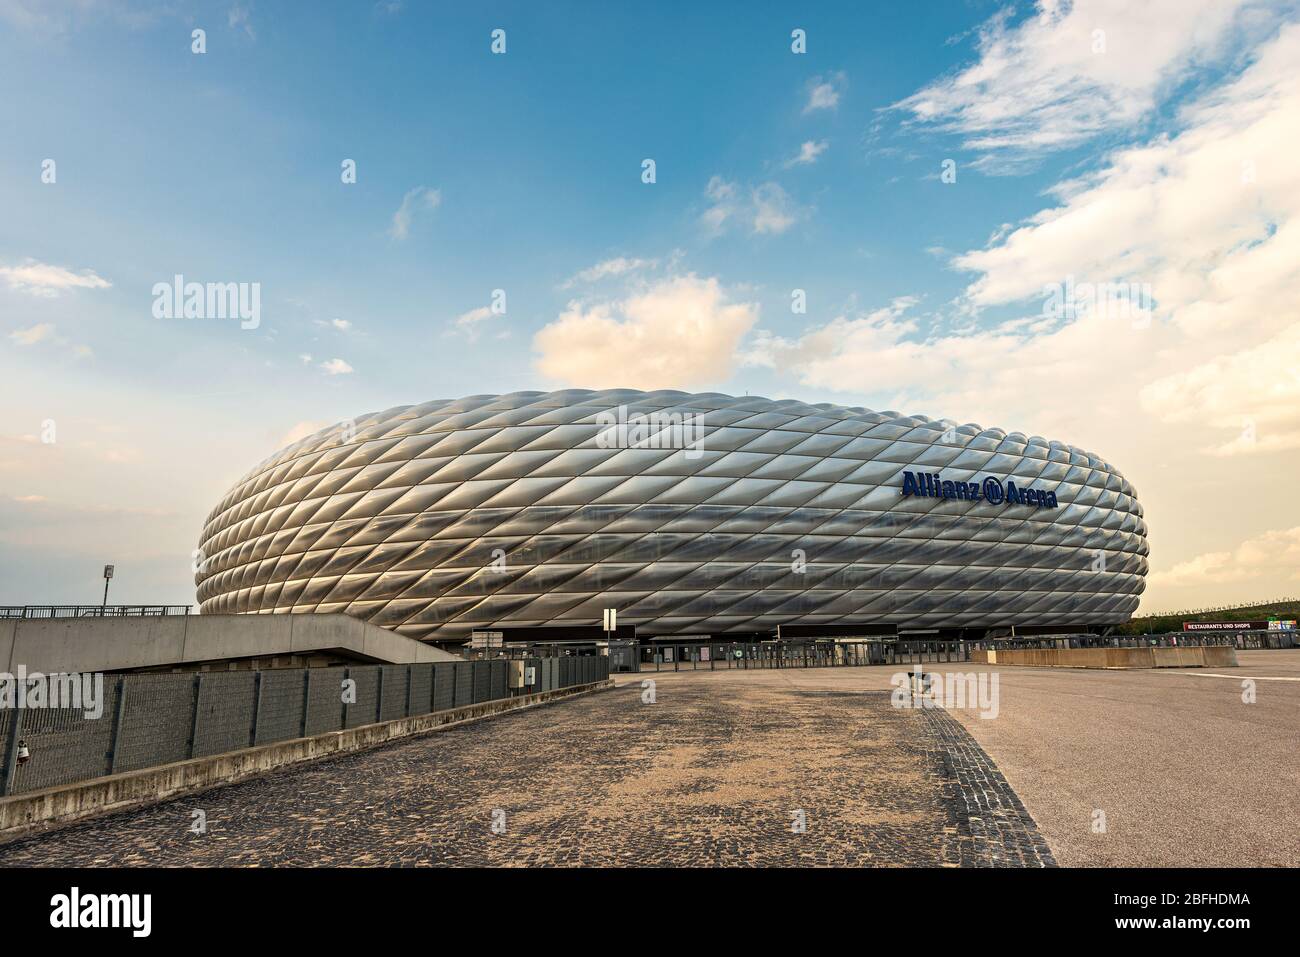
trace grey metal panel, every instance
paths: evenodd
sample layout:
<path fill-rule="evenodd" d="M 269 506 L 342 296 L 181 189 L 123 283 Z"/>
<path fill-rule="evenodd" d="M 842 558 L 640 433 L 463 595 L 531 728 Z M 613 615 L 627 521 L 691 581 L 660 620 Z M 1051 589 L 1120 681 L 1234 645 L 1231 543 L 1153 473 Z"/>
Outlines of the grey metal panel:
<path fill-rule="evenodd" d="M 261 745 L 301 737 L 301 728 L 305 687 L 303 670 L 284 670 L 261 671 L 260 701 L 257 713 L 255 744 Z"/>
<path fill-rule="evenodd" d="M 363 666 L 349 668 L 349 676 L 355 683 L 356 702 L 347 704 L 346 713 L 346 727 L 352 728 L 376 723 L 378 714 L 379 668 L 375 666 Z"/>
<path fill-rule="evenodd" d="M 434 665 L 434 703 L 433 710 L 438 711 L 454 708 L 456 663 L 441 662 Z"/>
<path fill-rule="evenodd" d="M 473 703 L 473 685 L 472 662 L 454 663 L 455 676 L 454 707 L 458 708 Z"/>
<path fill-rule="evenodd" d="M 84 710 L 41 708 L 22 710 L 20 739 L 27 743 L 31 754 L 29 762 L 16 766 L 11 793 L 36 790 L 107 774 L 117 699 L 117 681 L 110 675 L 104 680 L 104 707 L 100 717 L 86 717 Z M 13 721 L 17 712 L 9 712 Z"/>
<path fill-rule="evenodd" d="M 114 769 L 121 772 L 184 760 L 189 757 L 189 739 L 194 708 L 195 677 L 190 674 L 143 674 L 124 676 L 123 681 L 124 699 Z M 109 676 L 105 682 L 117 680 Z"/>
<path fill-rule="evenodd" d="M 491 692 L 492 688 L 492 662 L 486 661 L 476 661 L 472 663 L 473 677 L 473 703 L 478 703 L 490 700 L 492 696 Z"/>
<path fill-rule="evenodd" d="M 493 660 L 491 664 L 491 673 L 490 696 L 493 700 L 509 697 L 509 667 L 507 662 L 503 660 Z"/>
<path fill-rule="evenodd" d="M 434 710 L 432 701 L 433 689 L 433 665 L 429 663 L 411 665 L 411 687 L 410 691 L 411 711 L 412 715 L 424 714 Z"/>
<path fill-rule="evenodd" d="M 407 665 L 402 665 L 382 666 L 382 701 L 380 720 L 386 721 L 406 717 L 407 683 Z"/>
<path fill-rule="evenodd" d="M 199 696 L 193 750 L 195 757 L 217 754 L 249 747 L 256 699 L 256 672 L 251 672 L 203 673 Z"/>
<path fill-rule="evenodd" d="M 347 669 L 341 667 L 310 669 L 309 682 L 309 697 L 307 731 L 308 736 L 341 730 L 343 726 L 343 682 Z"/>

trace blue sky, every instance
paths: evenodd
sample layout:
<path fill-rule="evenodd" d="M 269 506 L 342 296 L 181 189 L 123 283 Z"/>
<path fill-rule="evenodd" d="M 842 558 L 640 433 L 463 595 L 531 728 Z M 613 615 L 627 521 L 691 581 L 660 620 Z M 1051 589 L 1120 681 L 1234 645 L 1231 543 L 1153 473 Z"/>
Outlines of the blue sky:
<path fill-rule="evenodd" d="M 0 602 L 95 600 L 99 564 L 118 561 L 122 601 L 192 601 L 189 556 L 205 513 L 236 478 L 291 437 L 364 412 L 440 397 L 554 387 L 623 385 L 769 394 L 945 416 L 1068 440 L 1110 458 L 1139 488 L 1153 527 L 1153 582 L 1144 609 L 1300 593 L 1300 525 L 1283 478 L 1300 444 L 1293 373 L 1262 395 L 1249 387 L 1257 356 L 1290 370 L 1300 355 L 1289 257 L 1300 191 L 1284 157 L 1297 106 L 1283 65 L 1297 48 L 1294 5 L 1231 0 L 1166 4 L 828 4 L 797 13 L 787 4 L 485 4 L 464 12 L 429 3 L 107 3 L 0 0 L 0 85 L 0 160 Z M 262 307 L 256 330 L 228 320 L 160 320 L 151 313 L 152 287 L 180 272 L 190 280 L 259 283 Z M 1141 283 L 1153 291 L 1144 316 L 1042 321 L 1045 284 L 1076 281 Z M 1258 477 L 1259 502 L 1187 521 L 1198 500 L 1229 494 L 1244 465 Z M 505 291 L 505 314 L 486 313 L 495 289 Z M 793 29 L 806 30 L 807 53 L 791 52 Z M 192 53 L 192 30 L 206 30 L 206 53 Z M 489 49 L 496 28 L 507 31 L 504 55 Z M 356 184 L 339 180 L 346 159 L 356 161 Z M 791 311 L 792 291 L 805 291 L 807 312 Z M 44 160 L 56 161 L 56 182 L 41 181 Z M 642 182 L 644 159 L 654 159 L 656 182 Z"/>
<path fill-rule="evenodd" d="M 192 55 L 183 17 L 131 32 L 103 22 L 40 45 L 12 34 L 3 52 L 10 85 L 48 76 L 51 86 L 9 123 L 40 152 L 58 157 L 63 181 L 52 191 L 18 167 L 30 158 L 6 150 L 3 200 L 14 226 L 5 256 L 91 264 L 115 286 L 97 305 L 121 309 L 121 319 L 95 352 L 169 386 L 192 379 L 193 367 L 136 369 L 133 357 L 159 327 L 139 306 L 140 289 L 177 271 L 261 281 L 274 341 L 236 342 L 254 368 L 263 359 L 289 362 L 313 344 L 312 319 L 344 318 L 372 338 L 332 344 L 359 372 L 349 384 L 371 403 L 424 395 L 431 353 L 453 347 L 440 337 L 444 324 L 505 288 L 516 349 L 462 350 L 464 360 L 439 368 L 447 393 L 534 387 L 526 332 L 554 317 L 570 294 L 556 287 L 586 265 L 617 256 L 656 258 L 680 249 L 684 269 L 748 284 L 781 332 L 792 288 L 812 289 L 810 311 L 831 315 L 854 298 L 871 305 L 923 288 L 937 306 L 965 285 L 928 247 L 972 248 L 1003 220 L 1031 213 L 1046 177 L 988 182 L 935 203 L 936 147 L 893 135 L 898 121 L 879 112 L 952 64 L 956 47 L 944 42 L 981 22 L 979 5 L 914 22 L 862 13 L 851 23 L 828 16 L 799 20 L 813 37 L 807 56 L 791 55 L 787 16 L 776 7 L 737 26 L 734 6 L 656 19 L 582 4 L 451 19 L 417 3 L 393 15 L 356 3 L 334 5 L 328 18 L 294 3 L 252 10 L 254 36 L 225 26 L 226 10 L 216 6 L 191 22 L 212 22 L 207 55 Z M 743 184 L 775 181 L 795 204 L 816 208 L 802 228 L 777 235 L 712 237 L 695 225 L 714 175 Z M 440 191 L 441 205 L 399 243 L 387 232 L 405 192 L 421 185 Z M 804 113 L 810 81 L 845 73 L 839 107 Z M 229 328 L 176 329 L 182 351 L 196 339 L 232 340 Z M 828 145 L 816 164 L 781 170 L 808 140 Z M 490 56 L 488 35 L 496 22 L 509 23 L 506 56 Z M 883 123 L 880 143 L 909 153 L 871 157 L 870 126 Z M 339 183 L 339 163 L 348 157 L 359 164 L 355 187 Z M 233 376 L 237 369 L 208 367 L 204 342 L 195 358 L 209 375 Z M 641 183 L 641 161 L 650 156 L 658 165 L 655 185 Z M 394 354 L 384 334 L 392 332 L 412 347 Z"/>

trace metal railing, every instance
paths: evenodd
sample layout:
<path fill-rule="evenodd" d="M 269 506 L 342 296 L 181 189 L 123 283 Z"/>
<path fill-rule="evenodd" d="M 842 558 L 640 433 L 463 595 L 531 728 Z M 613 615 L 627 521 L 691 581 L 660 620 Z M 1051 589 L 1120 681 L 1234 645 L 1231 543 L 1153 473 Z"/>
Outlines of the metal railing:
<path fill-rule="evenodd" d="M 29 619 L 148 616 L 190 615 L 192 605 L 15 605 L 11 606 L 0 606 L 0 619 Z"/>
<path fill-rule="evenodd" d="M 0 707 L 0 797 L 109 775 L 501 699 L 604 681 L 609 675 L 607 657 L 528 658 L 523 669 L 524 687 L 510 688 L 510 661 L 498 660 L 228 672 L 63 676 L 100 679 L 99 692 L 82 698 L 83 707 Z"/>
<path fill-rule="evenodd" d="M 618 648 L 612 642 L 608 649 L 612 671 L 765 669 L 946 663 L 970 661 L 972 650 L 1001 649 L 1235 646 L 1240 649 L 1292 647 L 1292 633 L 1272 632 L 1234 635 L 1174 633 L 1148 636 L 1101 636 L 1089 634 L 1035 636 L 978 640 L 894 639 L 682 643 L 662 642 L 624 643 Z"/>
<path fill-rule="evenodd" d="M 1240 649 L 1289 648 L 1294 646 L 1295 632 L 1249 630 L 1238 632 L 1171 632 L 1147 635 L 1079 635 L 1045 636 L 988 639 L 972 642 L 972 647 L 982 649 L 1101 648 L 1176 647 L 1231 646 Z"/>

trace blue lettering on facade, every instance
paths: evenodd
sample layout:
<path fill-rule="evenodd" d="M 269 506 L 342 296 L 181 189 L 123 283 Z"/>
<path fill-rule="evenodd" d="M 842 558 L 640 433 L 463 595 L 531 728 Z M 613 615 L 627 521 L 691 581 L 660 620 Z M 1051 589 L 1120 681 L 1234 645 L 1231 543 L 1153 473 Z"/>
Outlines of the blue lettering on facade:
<path fill-rule="evenodd" d="M 996 477 L 988 476 L 980 482 L 943 479 L 939 474 L 904 471 L 901 491 L 904 496 L 930 497 L 945 499 L 958 499 L 977 502 L 982 501 L 995 505 L 1028 505 L 1033 507 L 1054 509 L 1059 507 L 1055 491 L 1031 488 L 1018 487 L 1014 481 L 1003 482 Z"/>

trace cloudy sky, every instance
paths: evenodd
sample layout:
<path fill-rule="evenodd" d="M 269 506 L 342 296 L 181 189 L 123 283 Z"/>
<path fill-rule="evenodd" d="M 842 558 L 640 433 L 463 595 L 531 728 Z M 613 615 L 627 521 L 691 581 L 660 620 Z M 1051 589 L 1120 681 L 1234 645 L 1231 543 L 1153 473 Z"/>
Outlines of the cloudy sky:
<path fill-rule="evenodd" d="M 0 603 L 98 602 L 101 564 L 115 561 L 114 601 L 192 603 L 191 555 L 207 511 L 240 475 L 289 440 L 362 413 L 440 397 L 558 387 L 626 386 L 759 394 L 918 413 L 1065 440 L 1107 458 L 1136 485 L 1151 529 L 1152 569 L 1142 612 L 1300 594 L 1300 11 L 1281 0 L 1105 0 L 818 5 L 811 13 L 774 3 L 675 4 L 670 17 L 639 4 L 481 4 L 468 13 L 417 1 L 322 3 L 0 0 L 0 182 Z M 154 287 L 178 275 L 194 281 L 258 284 L 258 321 L 158 317 Z"/>

